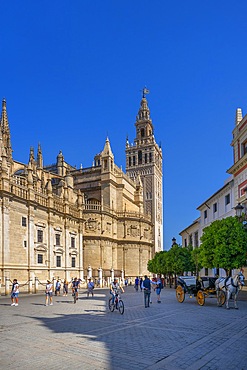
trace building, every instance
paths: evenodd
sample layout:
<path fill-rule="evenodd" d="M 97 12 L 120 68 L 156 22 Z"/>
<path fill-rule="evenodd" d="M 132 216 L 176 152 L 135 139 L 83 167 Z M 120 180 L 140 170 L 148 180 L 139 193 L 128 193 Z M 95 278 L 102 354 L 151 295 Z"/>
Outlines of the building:
<path fill-rule="evenodd" d="M 143 186 L 144 204 L 144 213 L 150 215 L 154 224 L 154 238 L 155 252 L 163 251 L 163 186 L 162 182 L 163 178 L 162 163 L 162 149 L 155 141 L 153 124 L 151 119 L 146 97 L 145 97 L 147 90 L 144 89 L 140 108 L 137 116 L 135 125 L 136 129 L 136 137 L 133 145 L 130 144 L 128 138 L 126 142 L 126 172 L 132 180 L 135 180 L 139 175 Z"/>
<path fill-rule="evenodd" d="M 201 215 L 190 225 L 180 232 L 180 236 L 182 237 L 182 246 L 192 245 L 194 249 L 200 245 L 200 239 L 203 233 L 203 229 L 214 221 L 220 219 L 236 215 L 235 207 L 239 204 L 242 209 L 243 214 L 247 215 L 247 114 L 243 119 L 242 115 L 242 111 L 239 107 L 236 112 L 235 126 L 233 132 L 233 138 L 232 142 L 234 163 L 226 172 L 231 175 L 225 182 L 224 186 L 218 190 L 197 208 Z M 215 271 L 209 271 L 210 275 Z M 203 269 L 202 274 L 206 273 Z"/>
<path fill-rule="evenodd" d="M 37 157 L 31 147 L 28 163 L 22 163 L 13 159 L 10 132 L 5 99 L 2 104 L 0 139 L 0 197 L 1 205 L 0 228 L 0 252 L 1 284 L 5 285 L 16 277 L 22 283 L 26 282 L 29 291 L 47 279 L 65 278 L 69 280 L 76 276 L 82 279 L 92 277 L 102 285 L 109 282 L 114 276 L 124 278 L 147 274 L 147 261 L 153 257 L 155 251 L 154 240 L 157 219 L 161 228 L 162 220 L 159 215 L 153 220 L 153 213 L 148 211 L 143 196 L 143 183 L 141 179 L 142 173 L 131 177 L 124 173 L 115 163 L 109 140 L 107 137 L 103 150 L 94 157 L 94 165 L 88 168 L 78 169 L 66 162 L 61 151 L 55 164 L 44 166 L 41 146 L 38 144 Z M 155 168 L 154 162 L 157 155 L 156 151 L 160 152 L 153 138 L 148 147 L 153 156 L 149 161 L 149 166 Z M 156 168 L 151 177 L 156 177 Z M 162 203 L 158 208 L 162 211 Z M 151 134 L 147 133 L 148 141 Z M 162 191 L 159 195 L 162 201 Z M 152 187 L 150 193 L 156 188 Z M 161 166 L 159 170 L 162 176 Z"/>

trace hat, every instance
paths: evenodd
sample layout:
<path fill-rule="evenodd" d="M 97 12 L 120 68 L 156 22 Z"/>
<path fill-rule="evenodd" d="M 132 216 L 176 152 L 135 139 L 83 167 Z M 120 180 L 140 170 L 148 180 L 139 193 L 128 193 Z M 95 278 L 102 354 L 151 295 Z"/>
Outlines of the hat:
<path fill-rule="evenodd" d="M 51 283 L 51 281 L 49 280 L 47 280 L 47 283 Z"/>

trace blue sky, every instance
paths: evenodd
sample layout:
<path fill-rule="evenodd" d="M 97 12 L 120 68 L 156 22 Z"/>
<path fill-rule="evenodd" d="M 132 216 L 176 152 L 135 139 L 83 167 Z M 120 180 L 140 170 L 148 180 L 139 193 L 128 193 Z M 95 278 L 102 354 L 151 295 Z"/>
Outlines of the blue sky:
<path fill-rule="evenodd" d="M 244 115 L 247 110 L 247 75 L 246 71 L 247 49 L 246 43 L 247 33 L 246 24 L 247 0 L 230 1 L 226 0 L 191 1 L 141 0 L 79 0 L 67 1 L 13 0 L 1 3 L 0 52 L 0 98 L 6 98 L 15 160 L 28 162 L 30 145 L 37 151 L 37 144 L 41 143 L 45 164 L 54 163 L 61 149 L 66 160 L 73 165 L 86 167 L 91 166 L 95 154 L 102 151 L 107 134 L 110 140 L 116 164 L 125 168 L 125 144 L 126 134 L 132 143 L 135 136 L 135 118 L 140 105 L 141 89 L 146 85 L 151 92 L 147 97 L 155 131 L 156 141 L 162 145 L 164 178 L 164 221 L 165 249 L 169 249 L 173 235 L 180 242 L 179 232 L 200 215 L 196 208 L 223 185 L 227 176 L 226 171 L 234 163 L 231 142 L 236 108 L 241 107 Z"/>

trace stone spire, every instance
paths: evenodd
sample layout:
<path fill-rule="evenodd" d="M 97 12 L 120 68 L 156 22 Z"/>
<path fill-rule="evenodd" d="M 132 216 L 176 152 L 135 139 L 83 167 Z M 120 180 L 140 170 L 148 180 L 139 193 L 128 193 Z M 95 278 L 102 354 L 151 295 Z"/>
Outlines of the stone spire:
<path fill-rule="evenodd" d="M 101 154 L 103 158 L 104 157 L 108 157 L 108 156 L 112 158 L 114 157 L 111 149 L 110 142 L 107 136 L 104 148 Z"/>
<path fill-rule="evenodd" d="M 6 105 L 6 100 L 4 99 L 3 98 L 2 105 L 1 119 L 0 123 L 2 136 L 3 144 L 6 150 L 7 160 L 12 160 L 12 149 L 10 136 L 10 132 L 8 119 Z"/>
<path fill-rule="evenodd" d="M 151 119 L 150 116 L 150 112 L 147 101 L 146 97 L 143 97 L 141 101 L 141 106 L 138 113 L 137 117 L 137 121 L 149 120 Z"/>
<path fill-rule="evenodd" d="M 43 167 L 43 160 L 42 151 L 40 143 L 38 145 L 37 161 L 37 167 L 38 169 L 42 169 Z"/>
<path fill-rule="evenodd" d="M 111 148 L 109 140 L 107 136 L 103 151 L 101 153 L 101 166 L 102 172 L 106 172 L 113 171 L 114 165 L 114 157 Z"/>
<path fill-rule="evenodd" d="M 242 116 L 242 110 L 241 108 L 237 108 L 236 110 L 235 123 L 236 126 L 241 122 L 243 117 Z"/>
<path fill-rule="evenodd" d="M 32 147 L 30 147 L 29 160 L 29 162 L 33 167 L 35 163 L 34 151 L 34 148 Z"/>
<path fill-rule="evenodd" d="M 141 101 L 141 105 L 139 109 L 138 114 L 136 117 L 136 124 L 135 122 L 136 130 L 136 137 L 135 142 L 137 145 L 142 144 L 144 140 L 149 141 L 153 141 L 154 137 L 153 132 L 154 130 L 151 117 L 150 116 L 150 111 L 148 105 L 147 99 L 146 98 L 144 93 Z"/>

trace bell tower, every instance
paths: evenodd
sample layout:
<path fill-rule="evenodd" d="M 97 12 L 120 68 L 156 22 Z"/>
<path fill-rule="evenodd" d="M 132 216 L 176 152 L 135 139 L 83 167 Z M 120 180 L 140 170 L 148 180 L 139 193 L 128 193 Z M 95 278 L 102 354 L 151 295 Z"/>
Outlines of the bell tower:
<path fill-rule="evenodd" d="M 126 141 L 126 172 L 131 179 L 135 181 L 140 177 L 143 185 L 143 204 L 145 213 L 151 216 L 154 227 L 154 253 L 163 250 L 163 187 L 162 182 L 163 178 L 162 163 L 162 151 L 155 141 L 154 130 L 146 97 L 149 92 L 145 87 L 143 90 L 141 103 L 135 124 L 136 130 L 136 137 L 134 140 L 134 145 L 129 143 L 128 138 Z"/>

